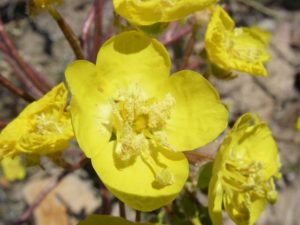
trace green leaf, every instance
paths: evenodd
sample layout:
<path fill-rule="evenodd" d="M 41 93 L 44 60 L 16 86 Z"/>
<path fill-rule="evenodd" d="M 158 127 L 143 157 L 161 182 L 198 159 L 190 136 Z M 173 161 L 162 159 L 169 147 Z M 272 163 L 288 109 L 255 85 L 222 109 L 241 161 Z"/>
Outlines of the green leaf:
<path fill-rule="evenodd" d="M 198 179 L 198 183 L 197 185 L 199 189 L 203 189 L 208 187 L 212 174 L 212 168 L 213 164 L 214 163 L 210 162 L 206 164 L 201 168 L 201 169 L 199 173 Z"/>

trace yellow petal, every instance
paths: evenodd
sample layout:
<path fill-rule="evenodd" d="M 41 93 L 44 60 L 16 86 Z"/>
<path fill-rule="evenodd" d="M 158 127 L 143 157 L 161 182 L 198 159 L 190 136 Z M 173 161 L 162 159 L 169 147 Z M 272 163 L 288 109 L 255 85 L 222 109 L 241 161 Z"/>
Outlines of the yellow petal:
<path fill-rule="evenodd" d="M 267 201 L 264 199 L 257 198 L 259 199 L 254 199 L 254 200 L 251 205 L 250 212 L 250 214 L 249 225 L 253 225 L 258 219 L 261 214 L 264 210 L 266 206 Z"/>
<path fill-rule="evenodd" d="M 18 154 L 16 147 L 16 145 L 18 141 L 22 136 L 25 133 L 30 129 L 29 125 L 21 119 L 17 117 L 16 119 L 15 119 L 11 122 L 1 131 L 0 136 L 0 162 L 3 157 L 12 157 Z"/>
<path fill-rule="evenodd" d="M 147 164 L 147 162 L 139 156 L 132 160 L 127 164 L 120 160 L 116 155 L 114 149 L 115 142 L 112 141 L 107 148 L 102 148 L 99 154 L 94 158 L 92 158 L 92 164 L 97 173 L 105 185 L 113 194 L 132 208 L 143 211 L 151 211 L 171 202 L 178 194 L 182 188 L 188 176 L 188 163 L 185 157 L 182 153 L 175 153 L 163 150 L 156 151 L 152 151 L 156 162 L 161 166 L 158 169 L 166 168 L 174 175 L 174 183 L 161 188 L 154 183 L 154 173 Z"/>
<path fill-rule="evenodd" d="M 101 78 L 105 79 L 106 83 L 104 89 L 110 88 L 110 94 L 113 95 L 116 90 L 126 87 L 135 83 L 139 85 L 148 93 L 154 94 L 158 90 L 158 86 L 168 78 L 171 65 L 170 58 L 165 47 L 156 40 L 148 37 L 141 32 L 131 31 L 129 32 L 125 32 L 113 37 L 104 44 L 100 50 L 97 57 L 97 70 L 99 71 Z"/>
<path fill-rule="evenodd" d="M 3 168 L 4 177 L 9 181 L 21 180 L 25 178 L 26 172 L 24 167 L 21 162 L 21 160 L 19 156 L 13 158 L 7 157 L 5 157 L 1 162 L 2 170 Z"/>
<path fill-rule="evenodd" d="M 185 70 L 175 73 L 170 77 L 171 89 L 171 93 L 176 100 L 175 106 L 172 112 L 171 117 L 167 124 L 166 130 L 169 142 L 175 147 L 176 151 L 181 151 L 192 150 L 208 143 L 214 139 L 227 127 L 228 113 L 225 107 L 221 102 L 218 94 L 208 81 L 199 74 L 192 71 Z"/>
<path fill-rule="evenodd" d="M 114 217 L 106 215 L 90 215 L 84 220 L 78 223 L 80 224 L 77 225 L 161 225 L 163 224 L 159 224 L 155 223 L 156 224 L 150 223 L 137 223 L 131 222 L 122 218 L 118 217 Z"/>
<path fill-rule="evenodd" d="M 129 21 L 134 24 L 141 25 L 150 25 L 159 22 L 168 22 L 180 19 L 190 14 L 205 8 L 217 2 L 217 0 L 184 0 L 186 1 L 162 0 L 141 1 L 133 0 L 113 0 L 113 4 L 116 12 L 125 18 Z"/>
<path fill-rule="evenodd" d="M 222 206 L 223 196 L 223 192 L 221 184 L 218 180 L 217 176 L 212 177 L 212 178 L 210 182 L 209 189 L 208 204 L 209 214 L 212 221 L 214 225 L 222 225 Z"/>
<path fill-rule="evenodd" d="M 254 116 L 250 113 L 246 113 L 237 120 L 231 132 L 234 137 L 241 140 L 239 144 L 239 149 L 243 149 L 247 153 L 248 157 L 255 160 L 260 162 L 264 165 L 269 165 L 263 169 L 263 175 L 267 180 L 276 173 L 280 167 L 280 163 L 279 158 L 277 145 L 275 141 L 272 136 L 271 132 L 267 125 L 263 122 L 261 122 L 257 116 Z M 239 151 L 237 147 L 237 151 Z"/>
<path fill-rule="evenodd" d="M 87 157 L 92 157 L 96 155 L 101 148 L 107 144 L 110 138 L 111 134 L 107 128 L 106 124 L 110 118 L 108 116 L 110 109 L 105 107 L 105 103 L 111 99 L 103 91 L 103 83 L 97 75 L 96 66 L 88 61 L 78 60 L 68 66 L 65 72 L 67 82 L 72 94 L 71 104 L 70 102 L 71 110 L 72 123 L 76 138 L 82 150 L 83 150 Z"/>

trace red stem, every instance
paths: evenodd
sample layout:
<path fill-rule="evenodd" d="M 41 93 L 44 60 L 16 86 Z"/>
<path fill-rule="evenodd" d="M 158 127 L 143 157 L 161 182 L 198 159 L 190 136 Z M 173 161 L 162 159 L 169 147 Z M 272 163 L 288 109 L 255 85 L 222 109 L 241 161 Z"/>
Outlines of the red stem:
<path fill-rule="evenodd" d="M 16 65 L 16 63 L 8 54 L 4 53 L 4 59 L 11 67 L 14 73 L 14 74 L 22 84 L 24 84 L 27 90 L 31 90 L 30 91 L 34 96 L 35 98 L 39 98 L 43 95 L 41 91 L 29 80 L 22 70 Z"/>
<path fill-rule="evenodd" d="M 178 22 L 173 22 L 168 26 L 167 30 L 161 39 L 165 40 L 169 40 L 172 39 L 173 36 L 178 26 Z"/>
<path fill-rule="evenodd" d="M 102 28 L 102 17 L 103 13 L 104 1 L 102 0 L 95 0 L 94 5 L 94 15 L 95 31 L 94 36 L 93 57 L 93 61 L 96 61 L 97 54 L 101 44 Z"/>
<path fill-rule="evenodd" d="M 194 24 L 193 31 L 191 34 L 190 38 L 189 38 L 187 43 L 185 49 L 183 57 L 181 66 L 180 67 L 181 70 L 186 69 L 186 68 L 189 64 L 189 59 L 193 52 L 195 43 L 196 43 L 196 34 L 198 26 Z"/>
<path fill-rule="evenodd" d="M 176 42 L 186 35 L 186 34 L 190 33 L 193 29 L 193 26 L 191 25 L 187 25 L 189 26 L 184 27 L 178 32 L 172 36 L 170 37 L 166 37 L 161 40 L 162 43 L 167 46 L 168 45 L 170 45 Z"/>
<path fill-rule="evenodd" d="M 89 42 L 88 38 L 90 34 L 90 31 L 93 20 L 94 22 L 95 12 L 94 7 L 92 7 L 88 14 L 88 15 L 84 21 L 81 31 L 81 33 L 80 38 L 82 47 L 85 54 L 89 58 L 91 57 L 89 49 Z"/>
<path fill-rule="evenodd" d="M 36 99 L 29 94 L 23 90 L 14 85 L 12 82 L 7 79 L 0 73 L 0 84 L 7 88 L 9 90 L 16 95 L 20 97 L 26 101 L 31 102 L 32 102 Z"/>
<path fill-rule="evenodd" d="M 24 72 L 29 79 L 31 80 L 34 85 L 44 93 L 50 90 L 51 86 L 39 73 L 26 62 L 24 60 L 19 54 L 14 45 L 7 34 L 4 30 L 4 27 L 2 22 L 0 19 L 0 35 L 3 41 L 4 46 L 7 50 L 6 52 L 13 58 L 18 65 Z"/>

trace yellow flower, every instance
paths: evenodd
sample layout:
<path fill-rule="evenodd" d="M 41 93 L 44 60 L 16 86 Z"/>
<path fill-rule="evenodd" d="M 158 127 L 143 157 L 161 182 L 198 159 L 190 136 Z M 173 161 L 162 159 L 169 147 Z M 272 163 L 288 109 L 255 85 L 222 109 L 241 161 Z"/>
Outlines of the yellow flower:
<path fill-rule="evenodd" d="M 270 59 L 270 54 L 266 51 L 269 41 L 271 35 L 267 32 L 263 31 L 256 27 L 248 28 L 234 28 L 235 26 L 234 22 L 222 7 L 218 6 L 213 14 L 205 35 L 205 43 L 206 49 L 210 62 L 227 71 L 235 70 L 255 75 L 267 76 L 267 72 L 263 64 Z"/>
<path fill-rule="evenodd" d="M 106 215 L 89 215 L 85 220 L 81 221 L 78 225 L 163 225 L 161 224 L 145 223 L 131 222 L 122 218 L 118 217 L 114 217 Z"/>
<path fill-rule="evenodd" d="M 186 0 L 182 1 L 174 0 L 113 0 L 113 4 L 116 12 L 125 18 L 130 22 L 137 25 L 149 25 L 160 22 L 168 22 L 180 19 L 190 14 L 205 8 L 217 2 L 217 0 Z"/>
<path fill-rule="evenodd" d="M 188 163 L 182 151 L 194 149 L 211 141 L 223 131 L 227 124 L 227 112 L 225 108 L 220 102 L 219 96 L 212 86 L 200 74 L 187 70 L 178 72 L 169 77 L 169 73 L 171 65 L 167 50 L 157 41 L 148 37 L 140 32 L 131 31 L 122 33 L 108 40 L 99 51 L 96 65 L 87 61 L 79 60 L 69 65 L 66 71 L 66 78 L 72 94 L 70 106 L 73 127 L 78 143 L 87 156 L 91 158 L 93 166 L 99 176 L 106 186 L 113 194 L 133 208 L 145 211 L 150 211 L 160 207 L 173 200 L 182 188 L 188 176 Z"/>
<path fill-rule="evenodd" d="M 223 205 L 230 218 L 238 225 L 253 225 L 265 207 L 267 201 L 273 203 L 276 201 L 277 195 L 274 184 L 274 178 L 279 178 L 280 174 L 278 171 L 280 167 L 279 157 L 276 144 L 267 125 L 260 121 L 258 117 L 247 113 L 239 118 L 232 129 L 227 135 L 216 156 L 213 167 L 212 177 L 209 187 L 209 213 L 214 225 L 218 225 L 222 224 L 222 217 L 221 213 Z"/>
<path fill-rule="evenodd" d="M 67 93 L 68 93 L 63 83 L 60 83 L 39 100 L 32 103 L 23 110 L 16 119 L 15 119 L 4 128 L 0 134 L 0 158 L 10 156 L 14 156 L 22 153 L 40 155 L 45 155 L 54 153 L 63 150 L 68 147 L 69 140 L 73 137 L 73 133 L 69 113 L 66 109 Z"/>
<path fill-rule="evenodd" d="M 299 116 L 295 125 L 296 129 L 296 130 L 300 131 L 300 118 Z"/>
<path fill-rule="evenodd" d="M 17 156 L 13 158 L 8 157 L 4 158 L 1 162 L 1 164 L 3 171 L 4 177 L 9 181 L 21 180 L 24 179 L 26 174 L 25 167 L 22 165 L 21 160 L 19 156 Z"/>
<path fill-rule="evenodd" d="M 36 15 L 44 11 L 46 11 L 52 8 L 62 4 L 63 2 L 63 0 L 29 0 L 28 3 L 28 10 L 30 15 Z"/>

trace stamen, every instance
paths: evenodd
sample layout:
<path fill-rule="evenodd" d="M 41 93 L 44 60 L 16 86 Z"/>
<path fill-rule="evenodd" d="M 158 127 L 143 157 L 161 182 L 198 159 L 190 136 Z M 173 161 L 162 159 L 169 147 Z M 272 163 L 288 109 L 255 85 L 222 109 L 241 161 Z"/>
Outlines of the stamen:
<path fill-rule="evenodd" d="M 224 171 L 222 175 L 222 184 L 225 188 L 226 198 L 224 194 L 224 202 L 228 196 L 230 201 L 229 195 L 239 195 L 243 196 L 243 201 L 245 205 L 237 208 L 237 216 L 246 216 L 244 211 L 249 208 L 247 205 L 251 203 L 251 198 L 255 196 L 255 197 L 266 198 L 270 203 L 275 202 L 277 198 L 277 194 L 274 185 L 273 178 L 265 180 L 261 172 L 264 169 L 261 163 L 256 161 L 248 162 L 245 160 L 242 161 L 232 156 L 232 158 L 226 162 Z"/>
<path fill-rule="evenodd" d="M 61 126 L 59 126 L 59 120 L 55 117 L 54 113 L 53 115 L 46 115 L 43 113 L 36 115 L 36 127 L 37 133 L 43 134 L 58 133 L 62 134 L 63 132 L 63 130 Z"/>
<path fill-rule="evenodd" d="M 174 183 L 174 177 L 172 173 L 166 168 L 164 168 L 161 170 L 157 168 L 158 166 L 150 154 L 150 152 L 144 151 L 143 151 L 141 155 L 141 156 L 145 161 L 152 171 L 154 172 L 155 182 L 161 186 L 165 186 L 170 185 Z"/>
<path fill-rule="evenodd" d="M 163 169 L 163 170 L 156 174 L 156 180 L 159 184 L 164 186 L 173 184 L 174 182 L 174 177 L 172 173 L 168 170 L 167 169 Z"/>
<path fill-rule="evenodd" d="M 175 151 L 175 149 L 168 143 L 167 136 L 163 131 L 171 114 L 171 109 L 175 104 L 175 100 L 171 94 L 167 94 L 161 101 L 154 98 L 149 98 L 139 85 L 135 84 L 123 90 L 120 90 L 111 103 L 112 105 L 111 121 L 117 142 L 115 150 L 116 155 L 122 160 L 128 160 L 140 155 L 154 173 L 155 182 L 156 182 L 161 186 L 165 186 L 174 183 L 174 178 L 169 170 L 158 165 L 152 157 L 150 145 L 168 150 Z"/>

